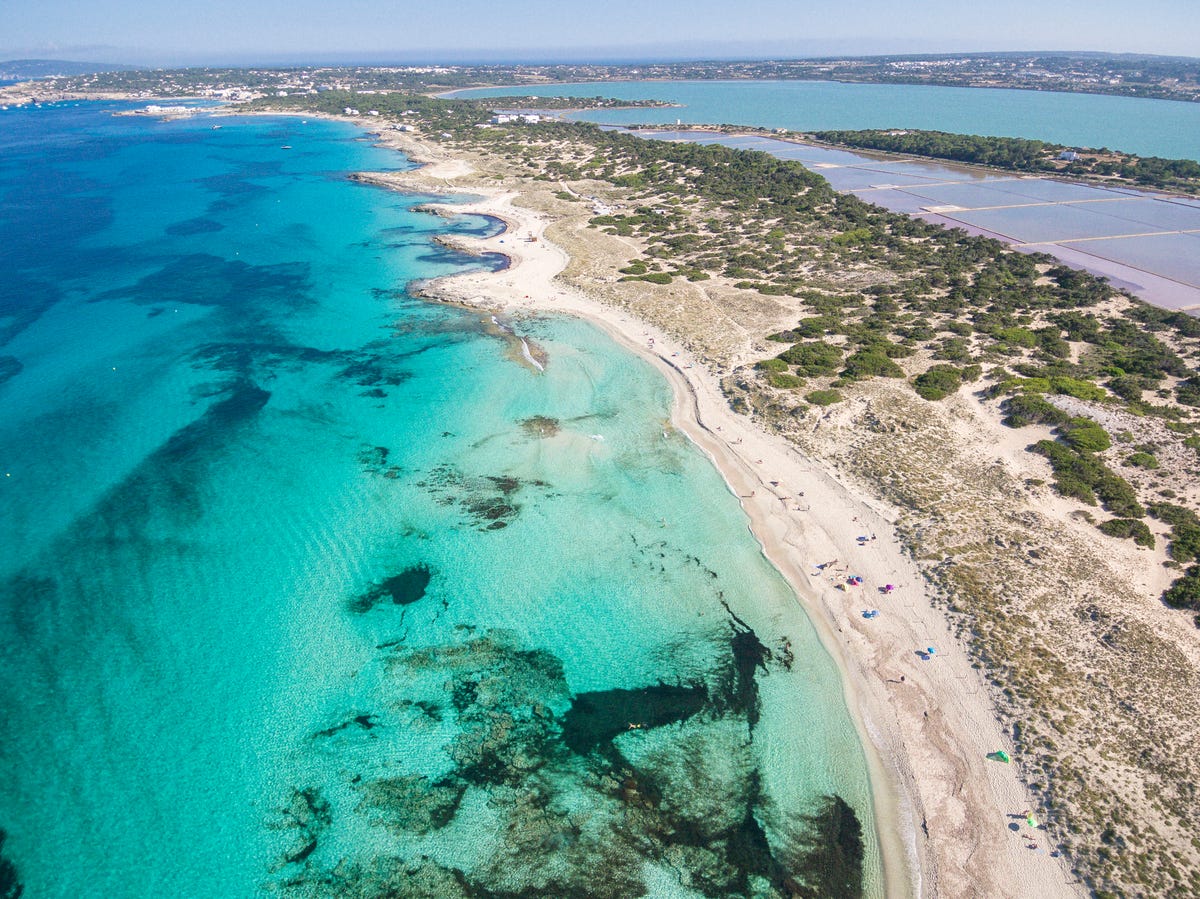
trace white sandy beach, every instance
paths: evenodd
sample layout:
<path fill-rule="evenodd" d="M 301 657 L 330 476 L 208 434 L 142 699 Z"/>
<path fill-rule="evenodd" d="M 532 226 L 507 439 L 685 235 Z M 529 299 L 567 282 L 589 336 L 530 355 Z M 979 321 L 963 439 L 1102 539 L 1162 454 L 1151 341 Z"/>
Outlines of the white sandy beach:
<path fill-rule="evenodd" d="M 468 241 L 475 250 L 507 254 L 511 267 L 498 273 L 471 273 L 438 282 L 429 289 L 437 299 L 515 314 L 562 312 L 585 318 L 655 365 L 675 388 L 673 423 L 710 456 L 743 506 L 766 555 L 786 577 L 841 668 L 846 697 L 870 756 L 889 896 L 1049 897 L 1085 895 L 1062 859 L 1055 856 L 1046 833 L 1026 827 L 1022 813 L 1034 805 L 1012 766 L 986 759 L 987 752 L 1012 749 L 1002 732 L 985 684 L 924 587 L 926 583 L 893 534 L 897 511 L 868 500 L 812 463 L 787 441 L 764 432 L 746 417 L 733 412 L 721 392 L 717 377 L 667 334 L 570 286 L 558 277 L 569 261 L 565 252 L 546 238 L 548 216 L 521 207 L 516 190 L 471 185 L 468 192 L 483 199 L 454 207 L 452 212 L 491 215 L 508 223 L 506 232 L 488 239 Z M 415 158 L 434 157 L 420 172 L 371 178 L 399 189 L 464 190 L 453 183 L 471 172 L 465 162 L 398 139 L 394 142 Z M 863 586 L 847 586 L 850 573 L 862 576 Z M 930 646 L 937 650 L 927 661 L 918 654 Z M 865 609 L 879 609 L 878 618 L 864 619 Z"/>

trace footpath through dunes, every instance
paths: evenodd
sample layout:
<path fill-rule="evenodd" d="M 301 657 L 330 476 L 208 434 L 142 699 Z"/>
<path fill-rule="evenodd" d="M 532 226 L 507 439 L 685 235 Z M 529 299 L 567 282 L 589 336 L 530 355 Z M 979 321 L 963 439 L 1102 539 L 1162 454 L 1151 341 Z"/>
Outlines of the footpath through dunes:
<path fill-rule="evenodd" d="M 555 309 L 586 317 L 655 363 L 676 389 L 673 422 L 709 454 L 743 504 L 768 558 L 785 574 L 843 670 L 845 692 L 875 764 L 877 807 L 890 895 L 1009 897 L 1084 895 L 1058 848 L 1062 833 L 1020 824 L 1040 800 L 1022 784 L 1017 767 L 987 760 L 987 753 L 1014 746 L 997 717 L 988 684 L 928 590 L 925 578 L 904 547 L 902 512 L 861 483 L 823 470 L 823 460 L 761 425 L 770 422 L 732 412 L 721 376 L 753 352 L 763 332 L 773 329 L 784 310 L 747 303 L 745 293 L 710 284 L 660 287 L 617 282 L 612 273 L 630 257 L 631 240 L 591 230 L 577 202 L 556 197 L 557 187 L 516 179 L 498 158 L 445 149 L 397 137 L 405 152 L 437 164 L 446 157 L 469 158 L 478 171 L 455 181 L 460 188 L 485 197 L 467 208 L 504 218 L 510 229 L 480 243 L 481 249 L 507 253 L 513 264 L 500 274 L 468 274 L 437 282 L 427 290 L 441 300 L 534 313 Z M 386 178 L 396 186 L 427 185 L 420 171 Z M 850 586 L 850 575 L 862 577 L 861 585 Z"/>

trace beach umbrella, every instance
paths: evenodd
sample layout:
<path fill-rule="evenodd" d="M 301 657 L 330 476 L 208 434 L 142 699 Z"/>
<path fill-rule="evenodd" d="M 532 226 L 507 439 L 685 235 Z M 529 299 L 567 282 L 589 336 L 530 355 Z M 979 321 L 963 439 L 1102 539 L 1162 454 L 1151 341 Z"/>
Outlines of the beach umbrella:
<path fill-rule="evenodd" d="M 1009 763 L 1010 759 L 1009 755 L 1003 750 L 998 750 L 987 754 L 987 758 L 991 760 Z"/>

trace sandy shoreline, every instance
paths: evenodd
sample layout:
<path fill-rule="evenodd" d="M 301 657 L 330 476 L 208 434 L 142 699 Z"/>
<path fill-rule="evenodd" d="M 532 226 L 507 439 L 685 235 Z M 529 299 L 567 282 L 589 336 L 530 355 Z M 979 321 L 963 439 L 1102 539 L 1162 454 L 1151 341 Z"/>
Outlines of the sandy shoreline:
<path fill-rule="evenodd" d="M 482 198 L 447 211 L 490 215 L 506 223 L 506 231 L 491 238 L 465 240 L 480 251 L 503 253 L 512 263 L 504 272 L 456 275 L 425 287 L 430 298 L 512 314 L 560 312 L 582 317 L 655 366 L 673 386 L 673 423 L 709 456 L 740 501 L 765 555 L 786 577 L 841 670 L 845 696 L 870 761 L 887 896 L 1017 897 L 1085 895 L 1044 832 L 1010 828 L 1034 802 L 1012 766 L 986 760 L 987 752 L 1013 749 L 1002 730 L 982 674 L 974 667 L 893 532 L 899 511 L 860 495 L 808 460 L 789 442 L 768 434 L 729 407 L 716 376 L 667 334 L 559 279 L 569 260 L 566 252 L 545 238 L 553 217 L 519 206 L 519 185 L 456 185 L 472 171 L 467 162 L 403 136 L 388 134 L 386 143 L 427 164 L 420 171 L 370 176 L 372 182 L 402 190 L 468 193 Z M 844 585 L 850 571 L 865 578 L 862 588 Z M 932 645 L 938 652 L 924 661 L 917 652 Z M 863 609 L 880 609 L 878 618 L 863 619 Z M 889 582 L 898 588 L 885 596 L 879 589 Z M 840 563 L 822 570 L 815 566 L 836 559 Z"/>

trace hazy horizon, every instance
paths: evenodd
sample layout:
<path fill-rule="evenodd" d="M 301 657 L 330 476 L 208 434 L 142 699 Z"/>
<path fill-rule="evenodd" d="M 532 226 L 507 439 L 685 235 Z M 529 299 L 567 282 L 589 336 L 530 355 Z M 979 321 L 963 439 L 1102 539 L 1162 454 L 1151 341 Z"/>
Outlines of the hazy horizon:
<path fill-rule="evenodd" d="M 1127 6 L 1108 1 L 1060 0 L 1052 5 L 1028 0 L 1011 0 L 1000 13 L 990 8 L 966 8 L 953 0 L 928 0 L 900 6 L 889 0 L 849 0 L 839 7 L 781 0 L 754 0 L 735 9 L 713 0 L 668 0 L 653 7 L 630 0 L 611 0 L 605 5 L 535 0 L 516 6 L 463 0 L 452 7 L 380 0 L 352 0 L 334 10 L 317 0 L 293 0 L 285 10 L 276 0 L 223 0 L 187 5 L 168 0 L 152 7 L 123 0 L 11 0 L 0 8 L 0 59 L 31 58 L 158 66 L 360 62 L 365 64 L 611 62 L 625 62 L 991 52 L 1092 52 L 1195 56 L 1200 45 L 1200 19 L 1186 0 L 1146 0 L 1132 17 Z"/>
<path fill-rule="evenodd" d="M 937 56 L 1027 54 L 1032 55 L 1085 54 L 1199 60 L 1200 55 L 1164 54 L 1053 48 L 992 49 L 988 50 L 936 49 L 926 51 L 830 52 L 779 54 L 746 52 L 708 53 L 664 50 L 643 55 L 611 48 L 597 48 L 573 53 L 557 54 L 536 50 L 491 54 L 484 50 L 462 49 L 403 54 L 356 54 L 352 51 L 311 53 L 222 55 L 169 62 L 80 55 L 6 55 L 0 51 L 0 63 L 39 61 L 145 68 L 166 67 L 219 67 L 242 68 L 257 66 L 293 67 L 325 66 L 338 67 L 369 66 L 486 65 L 648 65 L 687 63 L 777 61 L 781 62 L 830 58 L 910 56 L 933 57 Z"/>

